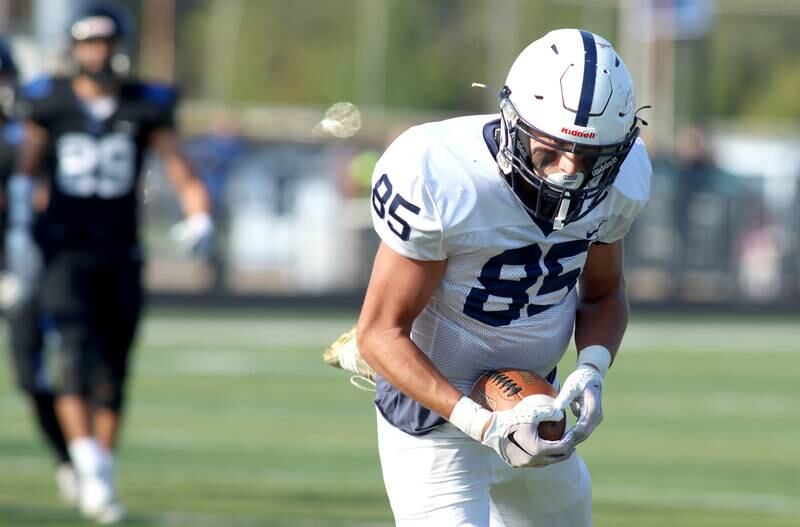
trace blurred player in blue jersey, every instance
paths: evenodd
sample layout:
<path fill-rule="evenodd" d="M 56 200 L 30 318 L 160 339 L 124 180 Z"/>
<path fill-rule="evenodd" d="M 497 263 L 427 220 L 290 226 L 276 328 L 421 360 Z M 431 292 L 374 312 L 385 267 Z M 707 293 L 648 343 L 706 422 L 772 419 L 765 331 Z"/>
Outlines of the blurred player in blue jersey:
<path fill-rule="evenodd" d="M 26 268 L 25 279 L 5 271 L 0 278 L 0 303 L 7 317 L 12 361 L 18 386 L 29 398 L 38 425 L 57 462 L 56 479 L 62 498 L 70 504 L 77 501 L 77 482 L 67 449 L 66 442 L 55 414 L 54 396 L 45 371 L 42 334 L 39 324 L 39 313 L 34 284 L 40 268 L 40 255 L 31 251 L 32 260 L 23 264 Z M 4 253 L 8 252 L 5 248 L 6 243 L 13 245 L 14 239 L 5 239 L 5 228 L 7 221 L 7 199 L 5 192 L 8 180 L 14 170 L 18 149 L 23 140 L 23 129 L 20 123 L 13 119 L 13 106 L 17 89 L 18 71 L 9 45 L 0 38 L 0 191 L 3 195 L 0 219 L 0 234 Z M 15 248 L 9 247 L 11 254 Z M 40 190 L 40 196 L 45 193 Z"/>
<path fill-rule="evenodd" d="M 329 362 L 367 376 L 376 371 L 379 451 L 386 488 L 397 525 L 583 527 L 591 524 L 591 488 L 588 470 L 575 449 L 602 421 L 601 396 L 604 378 L 620 346 L 629 316 L 623 276 L 623 237 L 648 200 L 651 165 L 639 132 L 632 81 L 626 66 L 608 41 L 588 31 L 565 29 L 552 31 L 526 48 L 514 61 L 500 95 L 500 115 L 471 116 L 421 125 L 404 132 L 385 152 L 373 173 L 372 210 L 374 226 L 381 239 L 357 329 L 357 347 L 346 337 L 325 354 Z M 542 404 L 538 398 L 525 399 L 511 410 L 490 412 L 466 396 L 481 373 L 498 368 L 527 369 L 555 381 L 555 368 L 574 336 L 578 352 L 576 369 L 566 376 L 558 397 Z M 580 417 L 559 442 L 538 438 L 538 422 L 560 419 L 570 404 Z"/>
<path fill-rule="evenodd" d="M 143 306 L 142 273 L 143 260 L 138 233 L 138 188 L 145 149 L 151 149 L 160 156 L 186 216 L 176 232 L 187 249 L 199 254 L 210 250 L 214 232 L 207 192 L 177 148 L 174 117 L 176 95 L 171 87 L 123 79 L 112 67 L 112 55 L 127 29 L 123 12 L 98 4 L 82 11 L 69 27 L 76 73 L 66 77 L 42 77 L 25 87 L 20 108 L 25 120 L 25 139 L 20 151 L 16 172 L 8 181 L 9 215 L 7 235 L 14 238 L 13 252 L 8 253 L 9 271 L 23 278 L 26 273 L 24 265 L 36 243 L 41 247 L 44 265 L 39 304 L 47 329 L 46 337 L 56 343 L 58 359 L 56 410 L 78 478 L 81 512 L 103 524 L 120 521 L 125 513 L 116 495 L 113 480 L 113 453 L 120 427 L 129 355 Z M 42 173 L 48 178 L 50 193 L 48 204 L 34 230 L 31 203 L 34 176 Z"/>

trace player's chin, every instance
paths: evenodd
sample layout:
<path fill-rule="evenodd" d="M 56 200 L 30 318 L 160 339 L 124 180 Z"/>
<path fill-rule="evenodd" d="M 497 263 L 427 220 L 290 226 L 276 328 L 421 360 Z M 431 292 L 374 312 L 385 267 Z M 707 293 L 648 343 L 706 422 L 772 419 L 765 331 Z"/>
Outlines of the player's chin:
<path fill-rule="evenodd" d="M 104 57 L 96 60 L 95 59 L 79 61 L 80 70 L 85 73 L 91 75 L 100 74 L 105 68 L 106 61 Z"/>

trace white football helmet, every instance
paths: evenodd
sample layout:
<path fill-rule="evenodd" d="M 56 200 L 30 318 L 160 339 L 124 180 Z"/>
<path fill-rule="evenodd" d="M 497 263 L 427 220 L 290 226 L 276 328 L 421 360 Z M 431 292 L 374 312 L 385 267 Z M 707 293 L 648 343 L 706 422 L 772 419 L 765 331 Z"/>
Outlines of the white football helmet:
<path fill-rule="evenodd" d="M 500 93 L 501 129 L 497 162 L 503 177 L 532 216 L 558 229 L 585 216 L 605 198 L 624 160 L 639 134 L 632 79 L 624 63 L 607 40 L 587 31 L 575 29 L 559 29 L 551 32 L 529 45 L 516 59 L 510 70 L 504 87 Z M 582 169 L 572 174 L 560 173 L 545 174 L 543 168 L 547 163 L 546 155 L 530 148 L 537 143 L 581 156 Z"/>

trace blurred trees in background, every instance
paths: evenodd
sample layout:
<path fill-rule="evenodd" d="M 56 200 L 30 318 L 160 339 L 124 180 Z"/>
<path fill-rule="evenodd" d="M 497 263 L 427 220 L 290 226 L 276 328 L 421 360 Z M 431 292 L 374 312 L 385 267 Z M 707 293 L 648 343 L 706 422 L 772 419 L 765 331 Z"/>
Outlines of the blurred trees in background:
<path fill-rule="evenodd" d="M 177 23 L 176 76 L 188 97 L 231 103 L 262 103 L 296 105 L 324 105 L 341 99 L 381 107 L 431 109 L 462 112 L 488 110 L 492 99 L 469 87 L 473 80 L 499 87 L 512 58 L 525 44 L 555 27 L 584 27 L 618 40 L 617 2 L 584 2 L 576 0 L 436 0 L 338 0 L 334 2 L 315 0 L 177 0 Z M 718 2 L 711 29 L 704 37 L 677 42 L 675 57 L 678 121 L 694 121 L 712 117 L 740 117 L 788 121 L 800 118 L 800 99 L 796 95 L 800 80 L 800 32 L 796 30 L 800 16 L 800 6 L 795 2 Z"/>
<path fill-rule="evenodd" d="M 177 32 L 178 55 L 183 59 L 176 66 L 176 75 L 189 97 L 212 99 L 227 103 L 244 102 L 275 102 L 300 105 L 321 103 L 339 99 L 352 92 L 354 47 L 356 36 L 354 31 L 355 5 L 353 1 L 321 2 L 314 0 L 296 0 L 289 2 L 250 0 L 231 0 L 227 1 L 178 2 L 180 11 Z"/>
<path fill-rule="evenodd" d="M 726 117 L 759 118 L 796 121 L 800 116 L 800 59 L 800 32 L 797 27 L 800 20 L 800 3 L 787 1 L 787 14 L 793 9 L 794 16 L 763 15 L 759 16 L 721 16 L 709 39 L 711 50 L 711 61 L 708 76 L 712 104 L 710 109 L 713 114 Z"/>
<path fill-rule="evenodd" d="M 129 44 L 136 69 L 176 79 L 187 98 L 221 104 L 323 106 L 346 99 L 363 107 L 457 112 L 494 111 L 493 96 L 470 88 L 472 81 L 483 82 L 498 89 L 513 58 L 525 45 L 553 28 L 584 27 L 611 39 L 632 67 L 635 54 L 645 55 L 655 70 L 674 70 L 674 81 L 664 83 L 657 71 L 652 75 L 660 90 L 674 94 L 675 124 L 721 119 L 795 123 L 800 117 L 800 59 L 800 1 L 772 0 L 292 0 L 108 0 L 125 6 L 135 18 L 136 33 Z M 54 59 L 64 57 L 66 18 L 71 10 L 91 0 L 0 0 L 0 31 L 8 37 L 37 40 L 40 51 L 23 56 L 36 68 L 50 69 Z M 689 31 L 676 41 L 663 38 L 668 20 L 656 19 L 651 27 L 641 16 L 648 6 L 663 10 L 666 5 L 702 5 L 711 14 L 704 30 Z M 641 104 L 662 103 L 650 97 L 640 97 Z"/>

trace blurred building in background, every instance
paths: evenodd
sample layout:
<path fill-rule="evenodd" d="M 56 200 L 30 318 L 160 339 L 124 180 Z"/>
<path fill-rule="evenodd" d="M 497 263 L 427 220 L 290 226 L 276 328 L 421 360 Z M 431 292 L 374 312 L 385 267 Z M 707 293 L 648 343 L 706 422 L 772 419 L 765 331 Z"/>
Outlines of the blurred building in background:
<path fill-rule="evenodd" d="M 180 217 L 158 165 L 150 163 L 144 190 L 149 260 L 148 281 L 154 294 L 187 300 L 260 301 L 291 298 L 314 303 L 345 299 L 356 305 L 365 287 L 377 241 L 371 230 L 369 210 L 371 167 L 391 139 L 412 124 L 464 114 L 495 112 L 495 96 L 469 86 L 476 80 L 498 89 L 513 58 L 524 45 L 555 27 L 582 27 L 604 35 L 616 42 L 636 81 L 639 104 L 654 106 L 642 114 L 650 123 L 645 136 L 654 162 L 653 199 L 626 242 L 626 259 L 631 300 L 655 305 L 778 306 L 800 309 L 800 98 L 795 94 L 800 83 L 800 3 L 775 0 L 345 0 L 330 2 L 321 0 L 119 0 L 136 18 L 139 37 L 120 60 L 145 77 L 177 83 L 183 95 L 181 118 L 187 154 L 212 191 L 221 236 L 218 257 L 203 266 L 182 257 L 169 239 L 169 226 Z M 55 0 L 0 0 L 0 30 L 12 40 L 26 78 L 64 68 L 64 23 L 79 2 Z M 352 101 L 356 113 L 326 117 L 326 110 L 339 101 Z"/>

